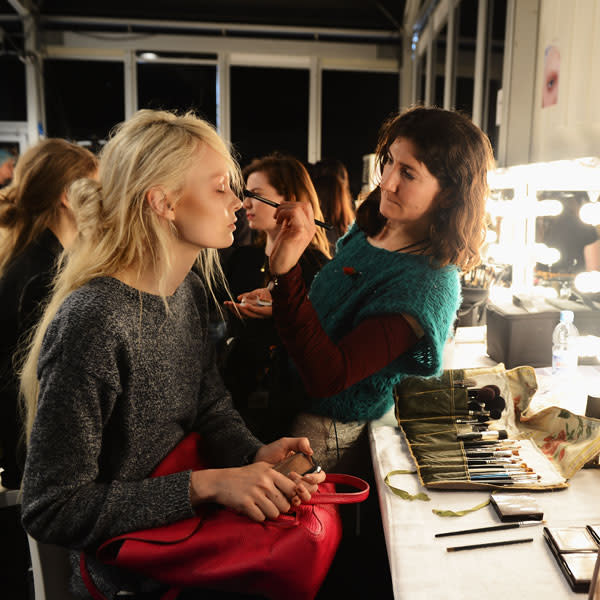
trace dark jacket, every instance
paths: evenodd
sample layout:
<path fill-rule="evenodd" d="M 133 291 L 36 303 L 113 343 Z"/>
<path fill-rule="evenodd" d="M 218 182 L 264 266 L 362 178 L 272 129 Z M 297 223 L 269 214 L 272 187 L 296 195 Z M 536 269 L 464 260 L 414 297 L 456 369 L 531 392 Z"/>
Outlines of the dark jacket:
<path fill-rule="evenodd" d="M 2 482 L 5 487 L 17 489 L 20 485 L 24 460 L 24 445 L 22 441 L 22 424 L 18 408 L 18 390 L 19 384 L 14 362 L 20 362 L 28 333 L 41 317 L 45 303 L 49 297 L 52 281 L 56 273 L 57 260 L 63 248 L 57 238 L 48 228 L 43 233 L 20 254 L 11 261 L 0 280 L 0 447 L 2 451 L 0 464 L 4 469 L 2 476 Z"/>
<path fill-rule="evenodd" d="M 296 380 L 295 374 L 290 372 L 288 356 L 277 332 L 273 319 L 239 319 L 233 315 L 229 317 L 227 336 L 230 340 L 223 350 L 222 364 L 223 376 L 237 409 L 242 415 L 251 431 L 264 442 L 272 441 L 288 433 L 288 427 L 299 408 L 291 402 L 291 382 Z M 238 247 L 229 261 L 225 272 L 232 296 L 236 301 L 239 294 L 266 286 L 270 278 L 267 259 L 263 248 L 254 246 Z M 299 262 L 308 289 L 315 275 L 329 259 L 321 251 L 308 247 Z"/>

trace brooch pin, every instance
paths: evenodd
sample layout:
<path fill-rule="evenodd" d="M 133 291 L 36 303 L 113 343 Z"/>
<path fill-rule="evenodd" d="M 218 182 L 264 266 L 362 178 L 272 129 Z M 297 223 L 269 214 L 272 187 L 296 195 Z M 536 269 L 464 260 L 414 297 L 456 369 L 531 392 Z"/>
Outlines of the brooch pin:
<path fill-rule="evenodd" d="M 344 274 L 354 278 L 361 275 L 361 273 L 352 267 L 345 267 L 347 266 L 343 267 L 343 272 Z"/>

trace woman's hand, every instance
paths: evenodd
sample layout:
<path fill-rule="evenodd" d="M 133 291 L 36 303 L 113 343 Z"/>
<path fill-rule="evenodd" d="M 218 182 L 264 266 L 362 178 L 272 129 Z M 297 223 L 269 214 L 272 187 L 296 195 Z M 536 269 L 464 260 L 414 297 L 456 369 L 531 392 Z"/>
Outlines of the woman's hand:
<path fill-rule="evenodd" d="M 299 484 L 282 474 L 274 470 L 270 464 L 265 462 L 259 462 L 244 467 L 206 470 L 192 472 L 191 480 L 191 501 L 193 506 L 203 502 L 215 502 L 245 515 L 258 522 L 268 519 L 275 519 L 281 514 L 290 510 L 292 500 L 299 495 L 298 490 Z M 299 504 L 300 499 L 294 503 Z"/>
<path fill-rule="evenodd" d="M 283 437 L 269 444 L 261 446 L 255 456 L 254 462 L 265 461 L 273 465 L 283 460 L 293 452 L 301 452 L 312 457 L 313 451 L 307 437 Z"/>
<path fill-rule="evenodd" d="M 260 288 L 249 292 L 240 294 L 237 299 L 241 302 L 237 303 L 225 300 L 224 304 L 231 312 L 240 318 L 245 318 L 266 319 L 272 317 L 272 299 L 270 291 L 266 288 Z"/>
<path fill-rule="evenodd" d="M 301 452 L 312 457 L 313 452 L 307 437 L 294 438 L 284 437 L 260 448 L 255 457 L 255 462 L 260 461 L 265 461 L 272 464 L 276 464 L 284 459 L 293 452 Z M 322 470 L 318 473 L 312 473 L 302 476 L 292 471 L 289 476 L 297 485 L 297 494 L 300 500 L 305 502 L 309 500 L 312 494 L 316 492 L 319 483 L 322 483 L 325 479 L 325 474 Z"/>
<path fill-rule="evenodd" d="M 282 513 L 289 511 L 292 505 L 296 505 L 309 500 L 312 494 L 316 492 L 319 483 L 325 480 L 325 472 L 313 473 L 302 476 L 293 472 L 287 476 L 273 469 L 273 465 L 282 460 L 291 452 L 303 452 L 309 455 L 313 453 L 307 438 L 283 438 L 260 448 L 256 455 L 254 463 L 245 467 L 196 471 L 191 474 L 191 501 L 194 506 L 203 502 L 216 502 L 246 515 L 256 521 L 263 521 L 268 518 L 275 519 Z"/>
<path fill-rule="evenodd" d="M 312 207 L 308 202 L 285 202 L 280 204 L 276 211 L 275 216 L 277 222 L 281 227 L 276 238 L 269 258 L 270 272 L 274 275 L 280 275 L 288 272 L 296 265 L 303 253 L 314 237 L 316 229 Z"/>

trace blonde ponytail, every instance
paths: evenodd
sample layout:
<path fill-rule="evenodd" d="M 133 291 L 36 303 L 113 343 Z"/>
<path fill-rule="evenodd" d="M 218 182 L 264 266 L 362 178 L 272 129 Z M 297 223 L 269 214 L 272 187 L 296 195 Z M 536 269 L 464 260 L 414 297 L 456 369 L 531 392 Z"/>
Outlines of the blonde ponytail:
<path fill-rule="evenodd" d="M 74 183 L 69 190 L 68 197 L 78 225 L 78 234 L 55 281 L 52 298 L 34 335 L 21 375 L 21 391 L 26 414 L 26 434 L 29 439 L 36 411 L 39 388 L 36 369 L 44 335 L 62 304 L 69 294 L 96 277 L 112 276 L 128 268 L 141 269 L 149 266 L 156 273 L 160 295 L 166 297 L 166 282 L 170 266 L 169 248 L 173 232 L 145 201 L 147 192 L 157 185 L 178 195 L 198 148 L 206 145 L 221 155 L 228 165 L 232 189 L 241 190 L 241 173 L 228 148 L 211 125 L 190 113 L 180 116 L 164 111 L 140 110 L 130 119 L 118 126 L 102 151 L 99 170 L 99 182 L 87 179 Z M 214 290 L 217 285 L 226 286 L 216 249 L 203 249 L 198 256 L 198 265 L 210 294 L 215 298 Z"/>

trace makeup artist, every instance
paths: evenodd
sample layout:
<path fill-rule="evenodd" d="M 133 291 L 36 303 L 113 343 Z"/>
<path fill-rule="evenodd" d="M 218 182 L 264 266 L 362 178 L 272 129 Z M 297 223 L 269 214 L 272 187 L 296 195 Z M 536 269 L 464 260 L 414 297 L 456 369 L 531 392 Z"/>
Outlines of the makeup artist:
<path fill-rule="evenodd" d="M 265 289 L 270 279 L 269 256 L 280 228 L 275 218 L 276 208 L 254 198 L 246 196 L 243 203 L 248 223 L 256 239 L 255 245 L 236 248 L 224 270 L 232 295 L 239 303 L 225 302 L 230 311 L 228 326 L 228 337 L 232 338 L 227 348 L 223 372 L 225 382 L 232 396 L 235 406 L 255 435 L 265 442 L 277 439 L 287 429 L 298 408 L 294 399 L 294 392 L 299 387 L 290 370 L 288 355 L 277 333 L 273 319 L 269 292 Z M 317 218 L 322 219 L 318 197 L 309 175 L 302 163 L 293 157 L 280 154 L 272 154 L 252 161 L 243 171 L 247 190 L 277 205 L 283 202 L 307 203 Z M 315 275 L 329 259 L 329 244 L 324 230 L 318 227 L 299 258 L 304 286 L 309 287 Z M 256 304 L 259 296 L 269 305 Z"/>
<path fill-rule="evenodd" d="M 485 235 L 484 222 L 487 174 L 494 158 L 487 136 L 467 118 L 455 112 L 417 106 L 393 118 L 383 125 L 377 149 L 380 183 L 359 208 L 356 222 L 338 243 L 336 256 L 316 276 L 308 294 L 298 261 L 315 232 L 312 213 L 307 203 L 285 203 L 276 210 L 277 222 L 280 228 L 270 253 L 270 269 L 273 276 L 273 313 L 279 332 L 301 376 L 305 391 L 305 409 L 296 418 L 291 431 L 310 437 L 316 458 L 326 469 L 357 473 L 371 466 L 364 424 L 383 415 L 393 404 L 393 386 L 407 375 L 434 375 L 441 371 L 442 351 L 460 304 L 459 272 L 473 268 L 480 261 L 479 250 Z"/>

